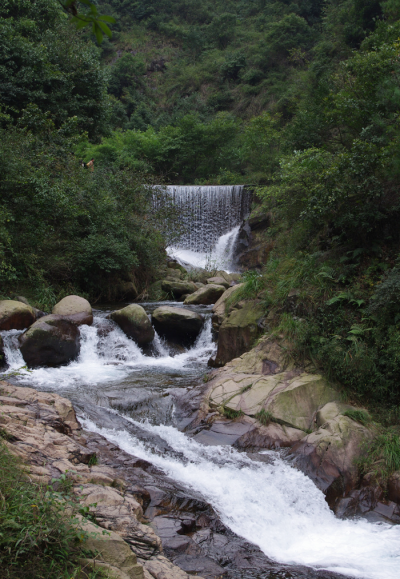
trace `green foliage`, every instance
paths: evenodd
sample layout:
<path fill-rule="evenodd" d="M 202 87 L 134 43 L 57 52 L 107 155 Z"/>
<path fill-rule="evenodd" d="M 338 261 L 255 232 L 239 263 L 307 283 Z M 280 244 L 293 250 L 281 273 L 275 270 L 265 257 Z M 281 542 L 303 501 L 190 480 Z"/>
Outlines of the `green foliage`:
<path fill-rule="evenodd" d="M 14 579 L 22 577 L 29 579 L 33 578 L 58 579 L 66 577 L 78 577 L 81 568 L 78 560 L 86 555 L 81 546 L 87 534 L 81 527 L 77 517 L 78 507 L 69 495 L 66 475 L 59 485 L 59 491 L 54 491 L 52 487 L 45 487 L 32 482 L 26 475 L 24 466 L 11 454 L 0 440 L 0 565 L 3 577 Z"/>
<path fill-rule="evenodd" d="M 40 120 L 35 116 L 33 105 L 48 116 L 59 130 L 63 124 L 65 129 L 72 123 L 82 131 L 87 131 L 91 138 L 97 138 L 105 131 L 108 111 L 106 92 L 106 75 L 99 62 L 98 51 L 92 43 L 84 40 L 79 33 L 69 27 L 59 5 L 52 0 L 23 1 L 5 0 L 0 7 L 0 103 L 3 111 L 7 112 L 12 119 L 20 119 L 20 123 L 33 129 Z M 25 114 L 28 106 L 30 112 Z"/>
<path fill-rule="evenodd" d="M 353 409 L 348 409 L 343 412 L 342 414 L 347 417 L 348 417 L 357 422 L 365 426 L 369 424 L 371 422 L 371 418 L 370 414 L 366 411 L 361 409 L 357 409 L 351 408 Z"/>
<path fill-rule="evenodd" d="M 400 319 L 400 268 L 397 266 L 390 271 L 371 297 L 371 300 L 367 310 L 367 313 L 376 319 L 381 323 L 390 324 L 396 324 Z"/>
<path fill-rule="evenodd" d="M 394 429 L 390 429 L 385 432 L 379 433 L 369 445 L 366 450 L 365 455 L 359 464 L 361 471 L 365 474 L 371 472 L 376 474 L 385 481 L 394 472 L 400 470 L 400 437 Z"/>
<path fill-rule="evenodd" d="M 272 413 L 262 408 L 255 416 L 255 417 L 263 426 L 267 426 L 273 421 L 273 417 Z"/>
<path fill-rule="evenodd" d="M 36 134 L 16 127 L 1 131 L 0 154 L 3 169 L 0 179 L 1 210 L 7 217 L 4 222 L 5 236 L 3 264 L 0 272 L 3 285 L 28 281 L 36 289 L 36 300 L 48 310 L 59 297 L 61 286 L 68 290 L 78 288 L 92 296 L 112 297 L 116 279 L 130 279 L 137 269 L 146 265 L 148 278 L 163 256 L 164 241 L 156 228 L 158 220 L 169 219 L 161 212 L 150 217 L 153 195 L 152 188 L 143 184 L 144 178 L 130 171 L 98 169 L 93 173 L 83 169 L 70 151 L 77 141 L 59 134 L 50 122 L 37 115 L 38 119 L 43 120 L 45 131 Z"/>
<path fill-rule="evenodd" d="M 95 35 L 98 43 L 101 44 L 103 37 L 103 33 L 111 38 L 112 34 L 110 29 L 106 23 L 115 23 L 116 21 L 113 17 L 105 15 L 98 14 L 96 5 L 88 0 L 68 0 L 64 1 L 60 0 L 60 3 L 66 12 L 72 15 L 72 19 L 71 20 L 78 30 L 91 25 L 93 34 Z M 77 2 L 88 9 L 84 12 L 78 12 L 76 4 Z"/>
<path fill-rule="evenodd" d="M 221 412 L 226 418 L 231 419 L 233 419 L 238 418 L 244 415 L 243 411 L 241 410 L 237 411 L 229 408 L 229 407 L 224 406 L 221 408 Z"/>

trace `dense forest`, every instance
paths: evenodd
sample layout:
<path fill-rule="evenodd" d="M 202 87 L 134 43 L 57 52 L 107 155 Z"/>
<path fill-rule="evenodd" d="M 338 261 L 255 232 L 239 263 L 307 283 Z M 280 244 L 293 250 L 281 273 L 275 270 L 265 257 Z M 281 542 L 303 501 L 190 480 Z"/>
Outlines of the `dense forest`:
<path fill-rule="evenodd" d="M 100 11 L 115 18 L 111 35 L 98 44 L 90 31 L 72 27 L 67 13 L 54 0 L 0 0 L 0 150 L 2 169 L 0 177 L 0 280 L 3 294 L 28 286 L 38 305 L 45 307 L 67 293 L 79 291 L 94 299 L 116 298 L 121 283 L 146 283 L 155 277 L 166 243 L 159 224 L 174 215 L 151 214 L 151 183 L 248 184 L 255 190 L 254 212 L 270 213 L 271 223 L 264 240 L 271 248 L 264 270 L 248 275 L 246 296 L 262 295 L 267 311 L 276 312 L 275 330 L 288 336 L 291 356 L 316 360 L 333 379 L 346 384 L 352 395 L 390 404 L 389 422 L 398 418 L 400 399 L 400 316 L 399 207 L 400 3 L 395 0 L 296 0 L 221 0 L 198 2 L 191 0 L 113 0 L 97 2 Z M 286 296 L 294 290 L 298 292 L 296 312 L 285 311 Z M 94 157 L 94 173 L 81 167 Z"/>

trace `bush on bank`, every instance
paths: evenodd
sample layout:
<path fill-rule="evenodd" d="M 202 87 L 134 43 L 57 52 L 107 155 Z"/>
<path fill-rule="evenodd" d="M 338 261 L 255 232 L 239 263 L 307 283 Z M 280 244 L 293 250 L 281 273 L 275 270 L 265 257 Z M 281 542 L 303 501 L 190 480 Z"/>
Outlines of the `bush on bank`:
<path fill-rule="evenodd" d="M 0 444 L 0 561 L 1 577 L 5 579 L 71 579 L 79 576 L 81 569 L 79 559 L 87 555 L 82 549 L 81 544 L 87 535 L 80 527 L 77 517 L 78 507 L 70 497 L 67 485 L 61 484 L 58 493 L 51 487 L 45 487 L 30 481 L 25 468 L 20 460 L 10 453 L 1 439 L 7 435 L 1 431 Z M 85 571 L 90 579 L 101 578 L 97 573 Z"/>

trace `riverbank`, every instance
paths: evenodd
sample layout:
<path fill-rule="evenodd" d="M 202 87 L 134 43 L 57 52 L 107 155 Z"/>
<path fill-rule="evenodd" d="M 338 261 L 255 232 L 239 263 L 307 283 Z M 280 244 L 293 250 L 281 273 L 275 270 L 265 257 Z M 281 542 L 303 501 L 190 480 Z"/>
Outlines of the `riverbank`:
<path fill-rule="evenodd" d="M 232 285 L 214 306 L 175 302 L 134 304 L 133 310 L 145 308 L 146 336 L 150 317 L 162 321 L 157 312 L 173 311 L 182 320 L 200 320 L 197 338 L 185 347 L 154 334 L 153 343 L 141 347 L 128 337 L 120 320 L 115 311 L 109 308 L 93 312 L 93 325 L 80 324 L 80 349 L 75 360 L 61 366 L 25 368 L 19 345 L 23 330 L 3 331 L 9 363 L 9 379 L 18 387 L 22 385 L 66 397 L 77 411 L 83 428 L 80 443 L 96 456 L 97 465 L 78 463 L 76 484 L 94 484 L 95 465 L 115 469 L 102 483 L 123 492 L 115 481 L 124 480 L 142 509 L 146 521 L 161 540 L 162 556 L 185 572 L 212 579 L 223 576 L 247 578 L 256 573 L 272 577 L 281 571 L 288 577 L 330 577 L 329 573 L 378 579 L 397 576 L 392 566 L 399 556 L 396 521 L 398 507 L 376 488 L 360 477 L 354 459 L 360 456 L 363 441 L 369 441 L 375 425 L 363 426 L 355 416 L 345 415 L 338 392 L 309 365 L 303 368 L 285 360 L 285 342 L 269 336 L 261 337 L 253 348 L 244 339 L 253 335 L 251 327 L 261 330 L 258 318 L 250 315 L 254 299 L 229 305 L 228 298 L 244 286 Z M 235 359 L 210 372 L 207 364 L 213 362 L 217 347 L 212 337 L 212 325 L 220 335 L 231 335 L 229 355 Z M 142 566 L 150 555 L 139 542 L 134 549 Z M 338 517 L 331 513 L 322 489 Z M 239 354 L 242 347 L 250 351 Z"/>
<path fill-rule="evenodd" d="M 170 478 L 150 462 L 126 452 L 99 434 L 84 429 L 80 425 L 70 401 L 57 395 L 14 386 L 6 382 L 0 382 L 0 420 L 3 442 L 11 453 L 19 457 L 24 463 L 28 479 L 33 484 L 58 488 L 61 481 L 68 484 L 89 520 L 84 522 L 83 528 L 91 534 L 83 547 L 92 551 L 96 556 L 81 562 L 87 574 L 90 568 L 108 573 L 116 579 L 186 579 L 193 574 L 210 578 L 240 576 L 246 576 L 257 568 L 273 578 L 285 570 L 293 578 L 329 579 L 337 576 L 330 573 L 314 571 L 296 566 L 290 574 L 287 568 L 266 559 L 260 550 L 234 534 L 226 527 L 212 508 L 195 492 L 186 488 Z M 127 545 L 135 559 L 128 564 Z M 224 568 L 214 562 L 216 558 L 225 560 Z M 109 425 L 116 426 L 113 422 L 109 418 Z"/>

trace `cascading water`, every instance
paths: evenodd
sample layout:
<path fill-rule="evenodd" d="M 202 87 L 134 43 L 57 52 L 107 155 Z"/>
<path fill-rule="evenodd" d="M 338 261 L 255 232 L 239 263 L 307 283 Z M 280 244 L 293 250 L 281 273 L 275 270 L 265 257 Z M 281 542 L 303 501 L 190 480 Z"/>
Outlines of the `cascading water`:
<path fill-rule="evenodd" d="M 181 261 L 197 267 L 209 267 L 217 269 L 231 270 L 233 266 L 234 251 L 240 224 L 250 213 L 251 194 L 244 186 L 236 185 L 234 186 L 171 186 L 167 188 L 173 202 L 179 213 L 184 232 L 176 246 L 168 248 L 168 253 Z"/>
<path fill-rule="evenodd" d="M 219 515 L 225 525 L 238 535 L 257 546 L 270 558 L 288 565 L 305 565 L 312 568 L 329 570 L 346 576 L 367 579 L 398 579 L 400 575 L 400 526 L 356 520 L 338 520 L 329 509 L 322 494 L 309 478 L 290 466 L 275 452 L 268 452 L 270 463 L 258 462 L 228 446 L 207 447 L 189 438 L 175 427 L 174 407 L 169 390 L 198 383 L 206 368 L 207 360 L 215 349 L 211 333 L 210 308 L 197 307 L 208 319 L 194 346 L 188 350 L 174 353 L 169 345 L 156 336 L 151 355 L 147 355 L 111 321 L 106 319 L 106 312 L 96 312 L 94 326 L 81 326 L 81 353 L 77 360 L 60 368 L 40 368 L 30 371 L 23 368 L 24 362 L 18 347 L 18 331 L 2 332 L 8 366 L 6 373 L 15 374 L 11 379 L 18 384 L 32 386 L 40 390 L 54 391 L 71 399 L 80 413 L 81 421 L 88 430 L 100 433 L 129 453 L 153 463 L 170 477 L 203 496 Z M 152 442 L 131 432 L 129 426 L 148 434 Z M 158 446 L 157 439 L 167 444 L 170 451 Z M 92 412 L 94 405 L 104 413 L 100 415 Z M 292 577 L 289 566 L 286 577 Z M 104 427 L 105 412 L 108 417 Z"/>

